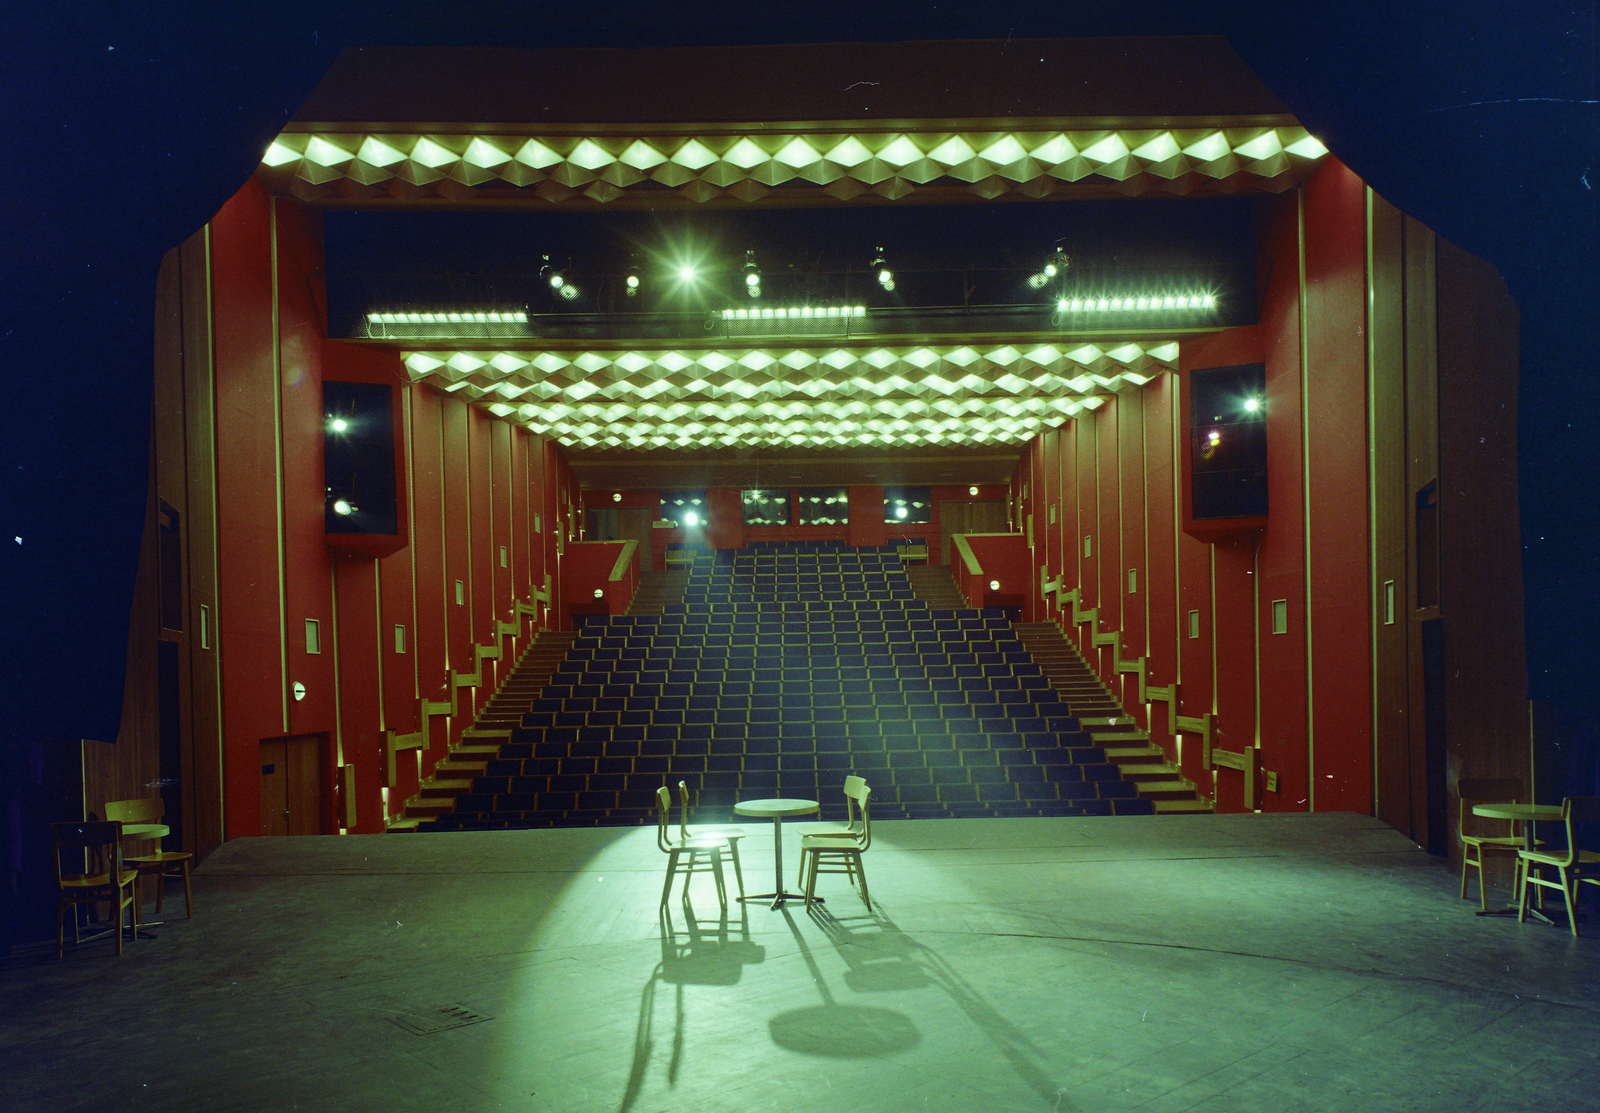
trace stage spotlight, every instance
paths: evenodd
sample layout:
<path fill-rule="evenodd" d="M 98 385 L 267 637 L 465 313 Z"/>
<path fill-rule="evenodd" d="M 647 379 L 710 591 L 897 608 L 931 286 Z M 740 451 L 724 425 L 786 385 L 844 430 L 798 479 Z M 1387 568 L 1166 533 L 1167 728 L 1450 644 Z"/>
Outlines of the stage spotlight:
<path fill-rule="evenodd" d="M 744 265 L 744 280 L 748 297 L 757 298 L 761 296 L 761 273 L 755 261 L 755 252 L 751 250 L 746 252 L 746 257 Z"/>
<path fill-rule="evenodd" d="M 333 505 L 333 509 L 335 513 L 341 516 L 347 516 L 355 512 L 356 506 L 342 498 L 335 501 Z"/>
<path fill-rule="evenodd" d="M 871 265 L 876 274 L 879 285 L 886 291 L 893 291 L 895 287 L 895 281 L 893 272 L 887 261 L 886 252 L 882 245 L 877 245 Z"/>
<path fill-rule="evenodd" d="M 680 266 L 677 270 L 677 275 L 680 280 L 685 283 L 690 283 L 696 280 L 697 274 L 695 267 L 691 265 L 686 264 Z"/>
<path fill-rule="evenodd" d="M 1254 413 L 1258 412 L 1261 407 L 1261 399 L 1252 397 L 1245 400 L 1244 407 L 1247 412 Z"/>
<path fill-rule="evenodd" d="M 631 297 L 637 296 L 641 283 L 641 271 L 636 256 L 630 256 L 630 263 L 626 272 L 625 285 L 626 296 Z"/>
<path fill-rule="evenodd" d="M 700 524 L 698 514 L 693 511 L 687 511 L 683 516 L 683 525 L 688 528 L 692 528 L 696 527 Z"/>
<path fill-rule="evenodd" d="M 329 422 L 329 427 L 332 432 L 338 433 L 342 433 L 348 430 L 349 426 L 347 419 L 340 417 L 332 417 Z"/>
<path fill-rule="evenodd" d="M 1040 289 L 1046 286 L 1052 280 L 1064 275 L 1070 263 L 1070 257 L 1058 247 L 1046 261 L 1040 271 L 1030 276 L 1028 280 L 1029 287 L 1033 289 Z"/>

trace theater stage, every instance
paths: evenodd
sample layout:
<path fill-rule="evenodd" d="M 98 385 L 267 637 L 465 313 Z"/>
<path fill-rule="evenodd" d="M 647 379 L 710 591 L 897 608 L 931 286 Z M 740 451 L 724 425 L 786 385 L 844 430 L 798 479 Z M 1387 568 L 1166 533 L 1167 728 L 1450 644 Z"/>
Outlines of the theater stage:
<path fill-rule="evenodd" d="M 116 959 L 108 942 L 83 946 L 56 964 L 51 946 L 18 950 L 0 976 L 0 1109 L 22 1110 L 615 1111 L 706 1113 L 943 1110 L 1499 1110 L 1600 1108 L 1600 918 L 1591 911 L 1577 942 L 1563 928 L 1474 915 L 1445 866 L 1371 818 L 1329 814 L 882 822 L 866 862 L 876 907 L 870 915 L 842 877 L 824 878 L 825 910 L 732 905 L 722 920 L 709 877 L 695 877 L 687 910 L 674 893 L 668 922 L 656 915 L 664 861 L 650 828 L 232 840 L 195 874 L 196 919 L 167 921 Z M 761 821 L 747 823 L 743 858 L 749 891 L 771 888 L 771 836 Z"/>

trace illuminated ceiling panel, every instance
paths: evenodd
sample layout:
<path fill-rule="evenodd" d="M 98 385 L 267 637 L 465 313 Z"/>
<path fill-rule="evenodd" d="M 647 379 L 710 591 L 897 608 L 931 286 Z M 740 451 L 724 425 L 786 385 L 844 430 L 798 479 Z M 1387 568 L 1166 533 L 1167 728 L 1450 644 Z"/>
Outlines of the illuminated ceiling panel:
<path fill-rule="evenodd" d="M 1021 445 L 1038 432 L 1103 404 L 1107 395 L 1135 390 L 1178 363 L 1178 344 L 1129 342 L 1054 344 L 687 351 L 418 351 L 404 354 L 410 377 L 470 400 L 497 415 L 574 448 L 639 450 L 731 447 L 814 449 L 913 446 Z"/>
<path fill-rule="evenodd" d="M 959 133 L 935 129 L 880 133 L 737 134 L 548 136 L 424 133 L 403 128 L 386 134 L 285 131 L 268 148 L 259 171 L 271 186 L 307 200 L 366 202 L 477 199 L 542 204 L 607 204 L 629 197 L 657 204 L 670 195 L 700 204 L 720 198 L 752 203 L 777 193 L 777 200 L 808 194 L 845 202 L 866 194 L 895 201 L 921 191 L 964 192 L 989 201 L 1008 193 L 1032 198 L 1148 194 L 1189 195 L 1281 191 L 1301 180 L 1328 151 L 1300 126 L 1076 131 L 1038 130 Z"/>

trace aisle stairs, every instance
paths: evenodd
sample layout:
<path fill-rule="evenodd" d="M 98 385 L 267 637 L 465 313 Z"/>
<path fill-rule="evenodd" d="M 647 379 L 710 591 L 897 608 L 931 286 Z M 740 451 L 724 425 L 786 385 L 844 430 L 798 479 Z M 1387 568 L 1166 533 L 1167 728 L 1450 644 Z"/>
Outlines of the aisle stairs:
<path fill-rule="evenodd" d="M 1104 747 L 1107 759 L 1120 765 L 1123 778 L 1136 784 L 1139 797 L 1150 801 L 1156 814 L 1212 812 L 1212 802 L 1204 798 L 1168 759 L 1163 749 L 1151 744 L 1148 732 L 1138 726 L 1054 622 L 1015 624 L 1021 643 L 1097 745 Z"/>
<path fill-rule="evenodd" d="M 430 829 L 441 815 L 453 812 L 458 798 L 472 790 L 475 778 L 485 775 L 489 763 L 497 758 L 503 745 L 510 741 L 523 717 L 567 655 L 577 635 L 572 632 L 540 631 L 497 691 L 445 759 L 436 764 L 432 775 L 424 780 L 417 794 L 408 800 L 403 813 L 390 821 L 386 829 L 393 834 Z"/>

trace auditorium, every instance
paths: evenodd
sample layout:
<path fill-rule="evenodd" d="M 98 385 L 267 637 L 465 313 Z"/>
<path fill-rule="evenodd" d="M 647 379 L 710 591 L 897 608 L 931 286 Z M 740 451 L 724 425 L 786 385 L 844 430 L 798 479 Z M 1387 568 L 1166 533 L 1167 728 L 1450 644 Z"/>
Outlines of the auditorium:
<path fill-rule="evenodd" d="M 1502 273 L 1375 190 L 1218 35 L 612 48 L 380 47 L 343 49 L 215 215 L 164 254 L 155 283 L 149 484 L 116 736 L 75 740 L 53 820 L 94 826 L 145 800 L 143 841 L 124 833 L 138 923 L 71 946 L 22 937 L 8 966 L 7 1108 L 78 1109 L 113 1093 L 134 1108 L 555 1110 L 916 1109 L 1520 1109 L 1542 1099 L 1590 1108 L 1597 1022 L 1596 869 L 1522 898 L 1523 850 L 1565 845 L 1560 803 L 1596 790 L 1560 758 L 1564 726 L 1530 696 L 1519 487 L 1520 312 Z M 1554 805 L 1519 822 L 1474 809 Z M 51 1006 L 21 1023 L 22 994 Z"/>

